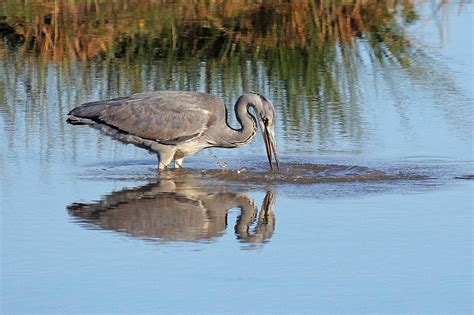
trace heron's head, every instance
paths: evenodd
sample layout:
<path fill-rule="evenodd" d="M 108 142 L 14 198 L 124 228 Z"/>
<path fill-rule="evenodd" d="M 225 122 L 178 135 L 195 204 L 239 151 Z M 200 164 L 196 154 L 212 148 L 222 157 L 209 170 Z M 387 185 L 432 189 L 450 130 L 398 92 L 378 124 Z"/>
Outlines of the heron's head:
<path fill-rule="evenodd" d="M 275 137 L 275 126 L 276 116 L 274 107 L 270 100 L 260 94 L 256 93 L 251 93 L 255 95 L 253 103 L 256 112 L 263 138 L 265 143 L 268 160 L 271 168 L 273 171 L 272 158 L 272 150 L 275 160 L 277 169 L 279 172 L 279 164 L 277 147 Z"/>

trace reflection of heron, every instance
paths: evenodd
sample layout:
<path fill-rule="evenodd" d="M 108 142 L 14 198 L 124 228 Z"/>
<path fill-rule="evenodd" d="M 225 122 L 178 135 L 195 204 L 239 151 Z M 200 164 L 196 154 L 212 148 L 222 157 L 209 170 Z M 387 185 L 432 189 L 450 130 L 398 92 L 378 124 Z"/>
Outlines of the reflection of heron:
<path fill-rule="evenodd" d="M 157 153 L 159 161 L 159 170 L 163 169 L 174 159 L 176 167 L 180 168 L 184 157 L 195 153 L 205 148 L 213 147 L 232 148 L 241 146 L 249 142 L 255 135 L 257 128 L 257 118 L 249 112 L 250 107 L 254 109 L 258 117 L 266 147 L 267 156 L 272 170 L 272 149 L 275 159 L 277 168 L 279 168 L 277 150 L 274 132 L 275 116 L 275 111 L 271 102 L 262 95 L 255 93 L 248 93 L 241 95 L 234 107 L 237 120 L 241 124 L 241 129 L 234 129 L 228 125 L 226 108 L 220 99 L 210 94 L 176 91 L 163 91 L 159 92 L 142 93 L 110 100 L 87 103 L 75 108 L 69 112 L 68 122 L 72 124 L 85 124 L 99 129 L 106 134 L 125 143 L 130 143 Z"/>
<path fill-rule="evenodd" d="M 68 212 L 80 222 L 98 226 L 102 228 L 126 233 L 134 237 L 157 239 L 165 241 L 192 241 L 209 239 L 223 235 L 227 225 L 227 218 L 228 210 L 234 208 L 240 209 L 240 213 L 235 226 L 235 232 L 239 240 L 249 243 L 259 243 L 267 241 L 271 238 L 275 227 L 275 220 L 273 211 L 275 200 L 274 192 L 267 192 L 260 213 L 254 201 L 243 193 L 223 192 L 212 192 L 200 190 L 186 182 L 175 182 L 166 180 L 158 183 L 151 184 L 135 189 L 127 189 L 112 193 L 99 202 L 88 204 L 74 203 L 68 206 Z"/>

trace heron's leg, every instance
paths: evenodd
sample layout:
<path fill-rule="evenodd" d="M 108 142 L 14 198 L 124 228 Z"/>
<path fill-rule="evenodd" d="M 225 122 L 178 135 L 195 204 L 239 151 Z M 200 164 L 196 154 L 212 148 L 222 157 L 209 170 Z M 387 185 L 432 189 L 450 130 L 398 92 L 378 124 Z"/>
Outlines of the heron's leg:
<path fill-rule="evenodd" d="M 183 167 L 183 164 L 184 154 L 178 150 L 177 150 L 174 156 L 174 166 L 177 170 L 178 169 Z"/>
<path fill-rule="evenodd" d="M 166 168 L 168 168 L 168 165 L 171 161 L 171 159 L 170 159 L 166 161 L 162 159 L 159 162 L 158 167 L 159 171 L 162 171 Z"/>
<path fill-rule="evenodd" d="M 158 161 L 159 159 L 158 168 L 160 172 L 166 168 L 167 168 L 173 157 L 173 152 L 162 152 L 158 153 Z"/>
<path fill-rule="evenodd" d="M 174 164 L 174 166 L 176 169 L 183 168 L 183 162 L 184 156 L 183 158 L 175 159 Z"/>

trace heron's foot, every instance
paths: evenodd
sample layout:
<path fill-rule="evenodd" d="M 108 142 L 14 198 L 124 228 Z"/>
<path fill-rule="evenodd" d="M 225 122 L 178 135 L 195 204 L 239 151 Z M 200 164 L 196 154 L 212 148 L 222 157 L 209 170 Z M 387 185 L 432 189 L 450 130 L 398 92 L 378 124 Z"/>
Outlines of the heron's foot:
<path fill-rule="evenodd" d="M 158 171 L 164 171 L 168 169 L 167 165 L 164 164 L 160 162 L 158 165 Z"/>
<path fill-rule="evenodd" d="M 177 169 L 182 169 L 183 167 L 183 158 L 179 158 L 181 159 L 175 159 L 174 162 L 174 168 Z"/>
<path fill-rule="evenodd" d="M 168 165 L 169 165 L 172 159 L 173 155 L 168 152 L 164 152 L 160 154 L 158 154 L 158 171 L 163 171 L 166 169 L 168 169 Z"/>
<path fill-rule="evenodd" d="M 160 161 L 158 164 L 158 171 L 165 171 L 169 170 L 169 163 L 171 162 L 165 163 L 164 163 Z"/>

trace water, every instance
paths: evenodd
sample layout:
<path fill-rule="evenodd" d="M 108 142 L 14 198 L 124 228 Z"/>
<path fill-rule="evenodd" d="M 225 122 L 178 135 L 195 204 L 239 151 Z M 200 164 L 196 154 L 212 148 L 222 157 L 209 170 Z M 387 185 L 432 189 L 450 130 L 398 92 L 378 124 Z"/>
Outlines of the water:
<path fill-rule="evenodd" d="M 0 51 L 0 117 L 1 235 L 1 313 L 373 313 L 448 313 L 467 314 L 472 312 L 473 111 L 472 78 L 472 39 L 466 28 L 472 27 L 472 3 L 441 5 L 430 2 L 402 6 L 402 14 L 385 15 L 385 31 L 377 33 L 380 22 L 371 10 L 386 8 L 384 4 L 362 6 L 360 16 L 367 32 L 362 37 L 340 32 L 335 42 L 304 22 L 313 8 L 306 0 L 289 12 L 283 4 L 276 10 L 246 8 L 233 20 L 234 7 L 195 7 L 213 18 L 195 17 L 178 3 L 163 10 L 125 7 L 126 2 L 117 1 L 113 17 L 107 8 L 80 7 L 72 11 L 62 8 L 63 15 L 85 14 L 85 26 L 94 37 L 82 37 L 65 27 L 55 45 L 28 37 L 40 23 L 47 35 L 55 16 L 44 13 L 43 19 L 30 18 L 42 10 L 6 1 L 2 6 L 9 26 L 13 16 L 24 16 L 30 29 L 17 24 L 16 34 L 2 25 L 3 42 Z M 163 89 L 195 90 L 219 95 L 230 109 L 242 91 L 260 91 L 274 102 L 278 116 L 277 133 L 282 172 L 269 172 L 261 137 L 239 150 L 212 149 L 184 159 L 186 169 L 156 174 L 156 158 L 140 149 L 119 144 L 89 128 L 65 124 L 66 112 L 80 103 L 143 91 Z M 116 39 L 98 31 L 110 23 L 125 34 Z M 72 50 L 61 41 L 77 37 L 83 45 Z M 284 33 L 270 26 L 276 19 Z M 184 23 L 169 17 L 182 16 Z M 226 163 L 226 170 L 214 156 Z M 154 39 L 158 28 L 162 37 Z M 313 40 L 322 37 L 324 45 Z M 340 39 L 355 36 L 350 42 Z"/>

